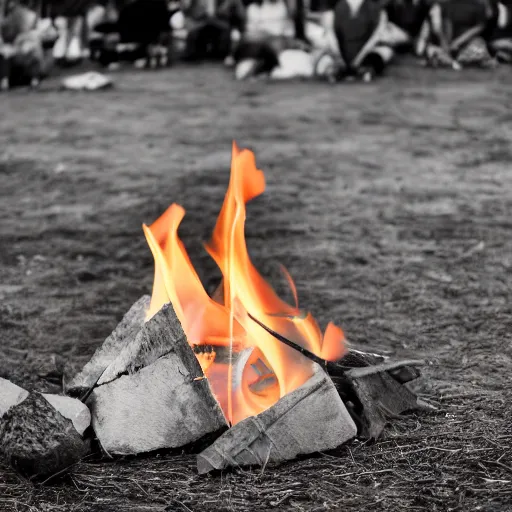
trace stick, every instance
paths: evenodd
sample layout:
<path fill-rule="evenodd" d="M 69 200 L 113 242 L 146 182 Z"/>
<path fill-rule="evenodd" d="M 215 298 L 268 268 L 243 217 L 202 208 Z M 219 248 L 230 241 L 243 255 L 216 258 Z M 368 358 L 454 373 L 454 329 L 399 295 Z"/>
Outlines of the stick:
<path fill-rule="evenodd" d="M 376 365 L 371 365 L 359 368 L 355 368 L 343 365 L 338 362 L 330 361 L 323 359 L 307 349 L 283 336 L 264 324 L 249 313 L 247 313 L 250 319 L 257 323 L 261 327 L 279 341 L 303 354 L 306 357 L 320 365 L 331 377 L 337 377 L 346 380 L 347 376 L 345 371 L 350 371 L 351 378 L 357 378 L 381 372 L 390 372 L 391 374 L 395 371 L 408 366 L 415 367 L 425 365 L 425 361 L 421 360 L 407 360 L 395 362 L 387 362 Z M 402 384 L 412 379 L 410 378 L 400 379 L 400 375 L 391 375 Z"/>
<path fill-rule="evenodd" d="M 359 378 L 377 373 L 386 371 L 387 372 L 398 369 L 404 366 L 421 366 L 427 364 L 422 360 L 403 360 L 403 361 L 383 363 L 383 364 L 359 368 L 355 368 L 350 370 L 350 375 L 354 378 Z"/>
<path fill-rule="evenodd" d="M 333 365 L 340 369 L 344 367 L 335 363 L 334 363 L 321 358 L 312 352 L 306 349 L 300 345 L 290 340 L 283 336 L 264 324 L 249 313 L 247 313 L 250 319 L 257 323 L 261 327 L 270 334 L 278 340 L 284 344 L 296 350 L 301 353 L 306 357 L 310 359 L 326 369 Z"/>

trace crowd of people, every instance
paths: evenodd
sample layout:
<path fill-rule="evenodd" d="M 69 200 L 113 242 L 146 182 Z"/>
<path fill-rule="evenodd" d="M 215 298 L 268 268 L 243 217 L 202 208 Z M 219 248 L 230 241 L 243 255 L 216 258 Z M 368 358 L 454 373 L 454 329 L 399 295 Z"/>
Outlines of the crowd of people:
<path fill-rule="evenodd" d="M 88 58 L 108 70 L 127 62 L 142 67 L 154 68 L 172 65 L 178 61 L 199 62 L 215 60 L 233 68 L 236 79 L 264 77 L 279 79 L 295 77 L 315 78 L 337 82 L 347 79 L 370 81 L 382 73 L 399 53 L 410 52 L 430 66 L 445 66 L 457 70 L 470 66 L 493 67 L 501 63 L 512 63 L 512 0 L 180 0 L 176 1 L 160 0 L 0 0 L 0 89 L 6 90 L 17 85 L 36 86 L 56 65 L 69 66 Z"/>

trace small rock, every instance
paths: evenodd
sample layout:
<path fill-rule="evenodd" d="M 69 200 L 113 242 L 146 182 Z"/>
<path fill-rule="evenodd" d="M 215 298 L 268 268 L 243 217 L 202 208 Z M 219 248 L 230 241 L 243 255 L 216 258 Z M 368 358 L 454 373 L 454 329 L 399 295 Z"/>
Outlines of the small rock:
<path fill-rule="evenodd" d="M 49 382 L 55 383 L 60 385 L 62 382 L 63 372 L 64 374 L 65 361 L 62 357 L 56 354 L 32 354 L 27 358 L 27 362 L 32 367 L 39 377 Z"/>
<path fill-rule="evenodd" d="M 43 393 L 44 398 L 63 416 L 68 419 L 71 420 L 76 431 L 82 436 L 91 423 L 91 415 L 88 407 L 79 400 L 69 397 L 61 395 Z"/>
<path fill-rule="evenodd" d="M 98 279 L 98 274 L 88 269 L 82 269 L 78 270 L 76 275 L 79 282 L 89 282 Z"/>
<path fill-rule="evenodd" d="M 29 392 L 6 379 L 0 378 L 0 420 L 6 412 L 11 408 L 19 404 L 25 400 L 28 396 Z"/>
<path fill-rule="evenodd" d="M 73 425 L 72 421 L 66 418 L 54 408 L 48 400 L 41 393 L 31 393 L 20 403 L 10 408 L 3 416 L 0 421 L 0 454 L 21 474 L 32 479 L 36 479 L 50 476 L 69 467 L 85 456 L 89 451 L 89 444 L 84 441 Z"/>

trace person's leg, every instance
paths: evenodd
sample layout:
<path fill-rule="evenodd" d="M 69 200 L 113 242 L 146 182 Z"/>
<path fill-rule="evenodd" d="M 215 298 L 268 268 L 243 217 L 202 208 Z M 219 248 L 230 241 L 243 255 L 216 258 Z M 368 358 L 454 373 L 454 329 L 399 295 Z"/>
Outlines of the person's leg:
<path fill-rule="evenodd" d="M 275 68 L 279 66 L 279 58 L 274 48 L 266 41 L 242 41 L 238 46 L 234 53 L 234 58 L 236 63 L 235 72 L 236 79 L 243 80 L 260 75 L 264 76 L 269 75 Z"/>
<path fill-rule="evenodd" d="M 211 57 L 216 60 L 223 60 L 230 54 L 231 48 L 231 33 L 229 25 L 219 20 L 210 21 L 209 39 L 210 38 Z"/>
<path fill-rule="evenodd" d="M 204 59 L 206 53 L 207 39 L 206 40 L 207 32 L 207 27 L 201 22 L 190 28 L 186 38 L 185 48 L 182 59 L 189 62 L 198 61 Z"/>
<path fill-rule="evenodd" d="M 9 57 L 5 56 L 0 52 L 0 91 L 5 91 L 9 89 L 10 85 L 10 66 Z"/>
<path fill-rule="evenodd" d="M 322 13 L 321 20 L 321 24 L 324 29 L 326 33 L 326 38 L 329 50 L 335 54 L 340 56 L 340 50 L 337 37 L 336 36 L 334 28 L 334 10 L 327 10 Z"/>
<path fill-rule="evenodd" d="M 512 64 L 512 37 L 508 38 L 495 39 L 491 40 L 489 45 L 492 53 L 499 62 L 503 63 Z"/>
<path fill-rule="evenodd" d="M 81 25 L 81 16 L 73 16 L 66 18 L 67 29 L 66 30 L 65 49 L 64 58 L 69 61 L 79 60 L 81 56 L 78 53 L 77 49 L 72 46 L 78 36 L 80 39 Z"/>
<path fill-rule="evenodd" d="M 377 45 L 363 60 L 360 67 L 357 71 L 358 76 L 364 81 L 368 82 L 374 80 L 372 79 L 382 74 L 393 57 L 394 53 L 392 47 L 381 45 Z"/>
<path fill-rule="evenodd" d="M 81 21 L 80 31 L 81 51 L 83 58 L 89 58 L 91 54 L 89 45 L 90 41 L 90 30 L 87 22 L 87 18 L 85 13 L 80 17 Z"/>
<path fill-rule="evenodd" d="M 487 68 L 496 66 L 497 62 L 494 57 L 491 56 L 486 41 L 481 37 L 475 37 L 464 47 L 459 52 L 457 56 L 457 61 L 463 66 L 470 66 Z"/>

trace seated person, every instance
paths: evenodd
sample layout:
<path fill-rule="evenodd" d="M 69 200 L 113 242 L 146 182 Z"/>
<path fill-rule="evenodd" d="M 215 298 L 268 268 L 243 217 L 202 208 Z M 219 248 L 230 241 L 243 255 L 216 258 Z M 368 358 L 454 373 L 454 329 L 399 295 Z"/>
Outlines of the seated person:
<path fill-rule="evenodd" d="M 241 79 L 262 74 L 268 74 L 279 65 L 278 54 L 287 48 L 292 40 L 294 35 L 291 17 L 287 6 L 283 0 L 264 0 L 260 3 L 252 2 L 247 7 L 245 24 L 241 41 L 237 45 L 233 54 L 234 60 L 237 66 L 236 77 Z"/>
<path fill-rule="evenodd" d="M 231 38 L 233 30 L 242 31 L 245 24 L 245 9 L 241 0 L 225 0 L 218 2 L 214 0 L 181 0 L 181 12 L 184 18 L 184 28 L 186 33 L 185 46 L 183 54 L 183 60 L 190 61 L 200 61 L 206 59 L 223 60 L 231 54 Z"/>
<path fill-rule="evenodd" d="M 260 4 L 250 3 L 247 9 L 247 21 L 243 35 L 233 54 L 236 65 L 235 74 L 238 80 L 262 75 L 277 79 L 291 78 L 296 77 L 309 78 L 315 75 L 319 68 L 317 62 L 329 48 L 328 37 L 325 29 L 314 16 L 306 15 L 302 0 L 289 1 L 279 0 L 263 0 Z"/>
<path fill-rule="evenodd" d="M 385 8 L 388 15 L 389 22 L 402 32 L 403 36 L 402 40 L 398 41 L 395 47 L 396 50 L 414 50 L 415 44 L 420 33 L 423 23 L 428 15 L 430 7 L 426 0 L 391 0 L 385 3 Z"/>
<path fill-rule="evenodd" d="M 464 66 L 479 66 L 486 67 L 493 66 L 497 63 L 490 55 L 485 38 L 490 26 L 495 23 L 497 14 L 497 5 L 488 0 L 438 0 L 431 8 L 422 28 L 416 49 L 417 54 L 424 57 L 429 65 L 436 66 L 449 66 L 456 70 L 460 70 Z"/>
<path fill-rule="evenodd" d="M 56 61 L 66 65 L 79 63 L 83 58 L 88 56 L 87 39 L 88 38 L 87 29 L 86 14 L 91 6 L 95 4 L 95 0 L 47 0 L 47 9 L 49 17 L 52 19 L 59 32 L 59 38 L 55 45 L 53 54 Z"/>
<path fill-rule="evenodd" d="M 498 62 L 512 64 L 512 0 L 501 0 L 497 5 L 497 12 L 495 22 L 488 32 L 488 44 L 491 54 L 496 58 Z"/>
<path fill-rule="evenodd" d="M 45 53 L 42 34 L 38 30 L 38 15 L 18 0 L 11 0 L 6 6 L 6 17 L 1 21 L 0 30 L 0 89 L 6 90 L 13 86 L 26 85 L 37 86 L 46 73 L 49 66 L 49 62 Z M 53 44 L 54 40 L 49 42 Z"/>
<path fill-rule="evenodd" d="M 133 62 L 142 61 L 145 66 L 150 67 L 165 66 L 168 62 L 171 31 L 169 23 L 170 16 L 166 0 L 130 0 L 119 12 L 116 20 L 115 14 L 111 14 L 109 18 L 94 27 L 94 31 L 99 33 L 104 34 L 103 47 L 97 51 L 99 55 L 98 59 L 100 63 L 106 66 L 117 63 L 122 60 Z"/>
<path fill-rule="evenodd" d="M 359 78 L 365 81 L 371 81 L 376 76 L 381 74 L 394 56 L 393 42 L 387 41 L 388 27 L 388 18 L 386 12 L 376 0 L 338 0 L 334 7 L 333 27 L 342 61 L 336 73 L 337 81 L 350 77 Z"/>

